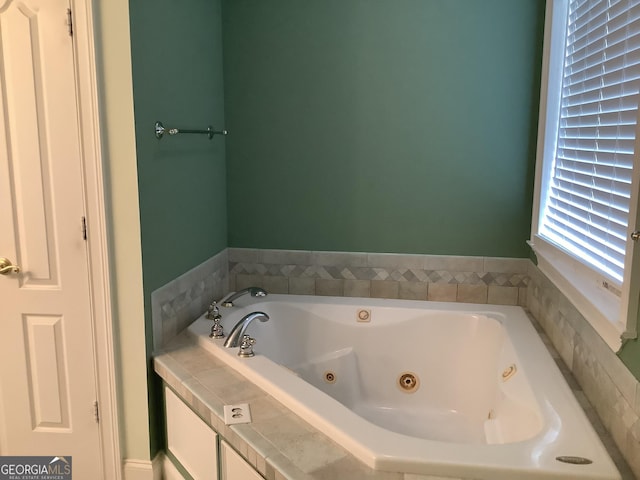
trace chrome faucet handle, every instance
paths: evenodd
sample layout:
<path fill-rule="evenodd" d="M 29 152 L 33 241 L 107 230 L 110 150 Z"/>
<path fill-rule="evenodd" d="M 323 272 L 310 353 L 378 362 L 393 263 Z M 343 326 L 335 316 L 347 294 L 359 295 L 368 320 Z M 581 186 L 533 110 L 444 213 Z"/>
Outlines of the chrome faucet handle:
<path fill-rule="evenodd" d="M 206 318 L 212 320 L 221 319 L 221 316 L 219 312 L 219 308 L 216 301 L 213 301 L 209 306 L 207 310 Z"/>
<path fill-rule="evenodd" d="M 217 316 L 213 318 L 214 323 L 212 327 L 211 328 L 211 332 L 209 336 L 211 338 L 222 338 L 225 336 L 223 331 L 223 327 L 220 323 L 221 316 L 217 314 Z"/>
<path fill-rule="evenodd" d="M 238 352 L 238 356 L 243 358 L 252 357 L 255 355 L 253 351 L 253 345 L 255 345 L 256 341 L 255 339 L 250 337 L 248 334 L 243 335 L 241 344 Z"/>
<path fill-rule="evenodd" d="M 235 292 L 231 292 L 224 297 L 218 302 L 224 307 L 230 308 L 234 306 L 234 301 L 240 297 L 244 295 L 248 294 L 252 297 L 264 297 L 269 294 L 263 288 L 257 287 L 249 287 L 242 290 Z"/>

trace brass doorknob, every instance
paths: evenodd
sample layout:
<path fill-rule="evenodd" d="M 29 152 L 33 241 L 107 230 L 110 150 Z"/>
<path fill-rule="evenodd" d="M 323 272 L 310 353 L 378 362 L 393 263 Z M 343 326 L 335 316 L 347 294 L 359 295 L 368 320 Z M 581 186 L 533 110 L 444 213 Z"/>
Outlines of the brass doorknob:
<path fill-rule="evenodd" d="M 640 231 L 635 231 L 630 234 L 630 238 L 634 241 L 636 241 L 640 240 Z"/>
<path fill-rule="evenodd" d="M 2 257 L 0 257 L 0 274 L 5 275 L 7 275 L 11 273 L 19 273 L 20 271 L 20 267 L 16 265 L 13 265 L 11 261 L 6 258 Z"/>

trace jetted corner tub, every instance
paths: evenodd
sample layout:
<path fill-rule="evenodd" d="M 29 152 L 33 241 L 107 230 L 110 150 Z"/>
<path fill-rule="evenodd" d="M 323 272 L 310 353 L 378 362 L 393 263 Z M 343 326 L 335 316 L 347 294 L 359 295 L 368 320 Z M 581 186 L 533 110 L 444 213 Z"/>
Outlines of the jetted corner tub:
<path fill-rule="evenodd" d="M 619 479 L 620 475 L 522 308 L 416 301 L 282 295 L 270 295 L 262 299 L 242 297 L 233 308 L 221 308 L 225 334 L 246 314 L 261 310 L 271 318 L 266 322 L 253 321 L 246 332 L 256 339 L 254 358 L 240 358 L 237 348 L 223 348 L 224 339 L 209 339 L 212 322 L 202 317 L 189 326 L 189 332 L 197 337 L 200 344 L 338 443 L 370 467 L 379 470 L 491 480 L 564 479 Z"/>

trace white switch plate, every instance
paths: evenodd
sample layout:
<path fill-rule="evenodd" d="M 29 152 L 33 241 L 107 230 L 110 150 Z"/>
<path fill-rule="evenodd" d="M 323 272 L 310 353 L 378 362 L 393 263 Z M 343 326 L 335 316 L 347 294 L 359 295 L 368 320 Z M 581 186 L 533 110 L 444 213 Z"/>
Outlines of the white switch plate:
<path fill-rule="evenodd" d="M 249 405 L 248 403 L 241 403 L 243 404 L 224 405 L 224 420 L 226 425 L 249 423 L 251 422 L 251 415 Z"/>

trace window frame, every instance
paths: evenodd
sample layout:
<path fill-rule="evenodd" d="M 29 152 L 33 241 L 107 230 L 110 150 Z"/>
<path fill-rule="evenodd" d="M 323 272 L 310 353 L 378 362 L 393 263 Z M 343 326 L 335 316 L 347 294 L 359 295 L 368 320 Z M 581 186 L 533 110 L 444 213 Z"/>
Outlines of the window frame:
<path fill-rule="evenodd" d="M 638 315 L 638 301 L 640 290 L 640 256 L 636 242 L 627 240 L 625 255 L 624 274 L 622 285 L 618 286 L 604 275 L 559 247 L 539 235 L 541 215 L 545 209 L 546 193 L 550 182 L 556 149 L 560 107 L 569 0 L 548 0 L 546 8 L 536 163 L 531 235 L 529 243 L 537 257 L 539 268 L 574 305 L 613 351 L 618 352 L 626 338 L 635 338 Z M 638 194 L 640 179 L 637 156 L 640 151 L 640 120 L 636 126 L 635 151 L 628 228 L 628 235 L 638 223 Z"/>

